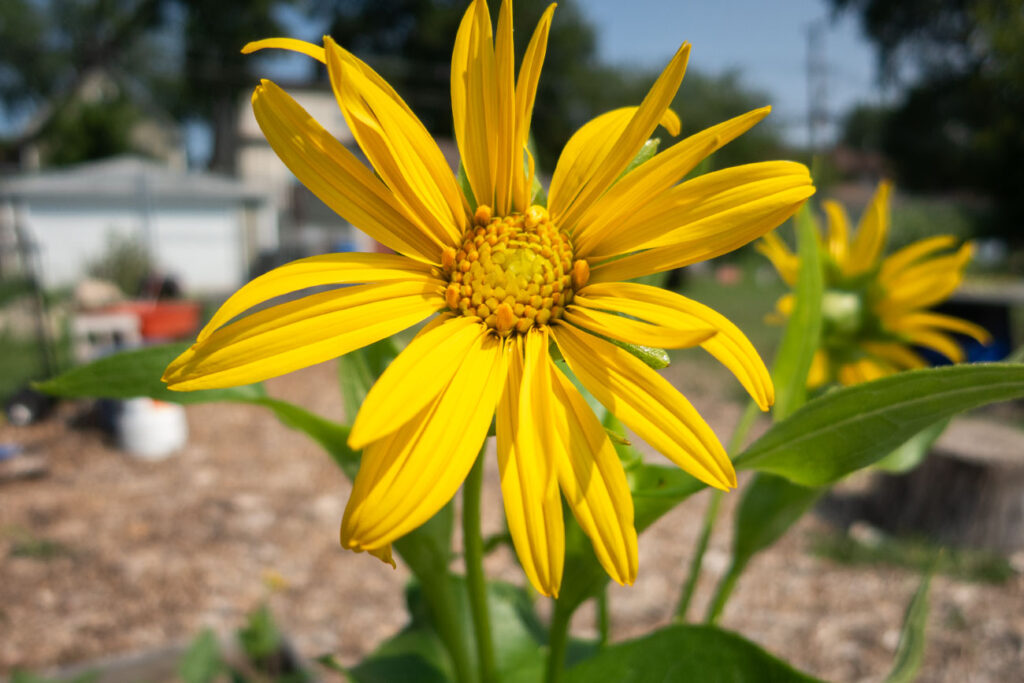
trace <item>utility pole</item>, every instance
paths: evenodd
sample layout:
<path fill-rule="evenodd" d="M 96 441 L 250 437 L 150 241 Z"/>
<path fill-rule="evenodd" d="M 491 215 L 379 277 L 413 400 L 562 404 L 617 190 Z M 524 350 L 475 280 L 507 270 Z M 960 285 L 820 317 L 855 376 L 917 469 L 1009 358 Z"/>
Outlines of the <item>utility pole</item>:
<path fill-rule="evenodd" d="M 812 153 L 819 153 L 824 142 L 824 132 L 829 120 L 827 104 L 827 89 L 828 67 L 825 52 L 825 33 L 827 26 L 825 19 L 818 19 L 808 24 L 805 29 L 807 52 L 806 58 L 807 100 L 808 109 L 807 114 L 808 144 Z"/>

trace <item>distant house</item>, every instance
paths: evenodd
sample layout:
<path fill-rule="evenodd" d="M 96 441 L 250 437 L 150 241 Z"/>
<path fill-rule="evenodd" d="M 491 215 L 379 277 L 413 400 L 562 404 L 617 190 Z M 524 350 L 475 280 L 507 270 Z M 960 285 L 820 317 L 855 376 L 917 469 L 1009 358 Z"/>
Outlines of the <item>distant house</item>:
<path fill-rule="evenodd" d="M 262 190 L 235 179 L 207 173 L 182 171 L 148 160 L 130 155 L 48 171 L 8 176 L 0 180 L 0 239 L 17 233 L 37 250 L 43 283 L 47 288 L 72 285 L 85 275 L 89 264 L 102 256 L 112 236 L 139 240 L 161 272 L 176 277 L 186 293 L 227 294 L 249 279 L 251 264 L 263 253 L 278 248 L 278 215 L 272 198 Z"/>

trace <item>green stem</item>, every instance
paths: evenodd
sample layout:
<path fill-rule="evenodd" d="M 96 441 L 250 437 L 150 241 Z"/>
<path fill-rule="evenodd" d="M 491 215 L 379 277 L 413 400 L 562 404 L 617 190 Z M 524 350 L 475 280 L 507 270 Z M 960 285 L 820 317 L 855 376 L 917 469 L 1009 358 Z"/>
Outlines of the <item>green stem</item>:
<path fill-rule="evenodd" d="M 688 576 L 684 584 L 674 619 L 675 623 L 681 624 L 686 622 L 686 614 L 695 591 L 703 562 L 703 558 L 707 549 L 712 532 L 720 510 L 720 505 L 724 496 L 722 491 L 715 490 L 706 509 L 701 533 L 690 564 Z"/>
<path fill-rule="evenodd" d="M 676 611 L 674 619 L 675 623 L 685 623 L 686 615 L 698 582 L 705 554 L 716 522 L 720 512 L 720 507 L 723 497 L 722 491 L 714 491 L 705 513 L 701 534 L 698 539 Z M 727 449 L 728 453 L 735 455 L 741 448 L 760 411 L 757 405 L 750 401 L 735 428 Z"/>
<path fill-rule="evenodd" d="M 549 649 L 545 679 L 545 683 L 558 683 L 561 679 L 565 661 L 569 627 L 572 614 L 572 609 L 561 609 L 561 603 L 556 599 L 549 636 Z"/>
<path fill-rule="evenodd" d="M 497 680 L 493 646 L 487 599 L 487 586 L 482 564 L 483 558 L 483 541 L 481 529 L 480 503 L 483 478 L 483 459 L 486 442 L 464 483 L 462 516 L 464 551 L 467 585 L 473 622 L 474 626 L 479 668 L 479 675 L 481 683 L 491 683 Z"/>
<path fill-rule="evenodd" d="M 458 603 L 457 596 L 453 588 L 453 584 L 448 575 L 439 575 L 435 577 L 421 577 L 424 594 L 433 618 L 435 627 L 451 658 L 455 672 L 455 678 L 458 683 L 473 683 L 477 680 L 472 670 L 464 627 L 456 613 Z"/>
<path fill-rule="evenodd" d="M 725 605 L 733 590 L 740 574 L 733 564 L 727 573 L 719 583 L 707 611 L 705 622 L 712 625 L 717 623 L 724 609 Z"/>
<path fill-rule="evenodd" d="M 610 618 L 608 598 L 608 587 L 605 583 L 596 597 L 598 636 L 598 642 L 601 647 L 605 646 L 608 642 L 610 629 Z"/>

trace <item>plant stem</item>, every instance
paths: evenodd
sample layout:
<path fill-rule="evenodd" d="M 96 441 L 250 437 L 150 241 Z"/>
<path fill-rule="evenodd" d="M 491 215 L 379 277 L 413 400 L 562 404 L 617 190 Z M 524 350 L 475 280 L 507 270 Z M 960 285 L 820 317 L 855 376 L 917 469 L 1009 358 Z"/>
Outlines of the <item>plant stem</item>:
<path fill-rule="evenodd" d="M 545 683 L 558 683 L 561 679 L 564 668 L 569 627 L 572 614 L 571 610 L 565 609 L 560 609 L 561 603 L 556 599 L 549 635 L 549 649 L 545 679 Z"/>
<path fill-rule="evenodd" d="M 473 622 L 474 626 L 479 668 L 480 683 L 491 683 L 497 680 L 487 598 L 487 586 L 482 564 L 483 556 L 483 544 L 480 509 L 483 474 L 483 459 L 486 446 L 486 441 L 464 483 L 462 518 L 464 551 L 467 585 Z"/>
<path fill-rule="evenodd" d="M 599 646 L 603 647 L 608 643 L 610 628 L 610 619 L 608 599 L 608 587 L 605 583 L 596 597 L 597 618 L 598 632 L 598 640 Z"/>
<path fill-rule="evenodd" d="M 723 496 L 723 492 L 715 490 L 706 510 L 702 529 L 691 561 L 687 578 L 684 584 L 674 619 L 674 623 L 685 623 L 687 612 L 698 582 L 705 554 L 718 517 Z M 754 402 L 750 401 L 735 428 L 726 451 L 733 456 L 740 450 L 759 412 L 759 408 Z"/>
<path fill-rule="evenodd" d="M 702 530 L 690 564 L 689 573 L 683 587 L 681 596 L 675 613 L 674 622 L 681 624 L 686 622 L 686 614 L 695 591 L 703 562 L 703 558 L 707 549 L 712 532 L 719 513 L 721 502 L 724 496 L 722 491 L 716 490 L 711 493 L 711 498 L 705 513 Z"/>
<path fill-rule="evenodd" d="M 728 571 L 719 583 L 715 593 L 709 605 L 705 619 L 705 623 L 714 625 L 718 621 L 724 609 L 725 605 L 735 586 L 739 576 L 734 565 L 731 565 Z"/>

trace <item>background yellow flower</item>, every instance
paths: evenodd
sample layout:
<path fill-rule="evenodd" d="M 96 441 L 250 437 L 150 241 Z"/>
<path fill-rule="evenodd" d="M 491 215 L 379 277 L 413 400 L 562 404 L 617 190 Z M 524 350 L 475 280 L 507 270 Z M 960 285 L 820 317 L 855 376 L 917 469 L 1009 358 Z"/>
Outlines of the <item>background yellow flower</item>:
<path fill-rule="evenodd" d="M 865 211 L 852 238 L 846 210 L 836 201 L 823 201 L 828 230 L 821 242 L 824 267 L 823 324 L 821 344 L 814 357 L 807 384 L 812 388 L 836 381 L 848 385 L 871 380 L 906 369 L 927 367 L 925 359 L 914 350 L 915 346 L 931 349 L 958 363 L 965 359 L 961 346 L 950 333 L 964 334 L 987 344 L 991 336 L 981 327 L 968 321 L 926 310 L 945 300 L 959 287 L 973 248 L 969 242 L 952 251 L 957 239 L 945 234 L 913 243 L 882 259 L 889 231 L 891 184 L 883 180 Z M 795 286 L 800 260 L 775 233 L 769 233 L 755 247 L 769 258 L 787 285 Z M 777 310 L 785 317 L 794 306 L 794 294 L 784 295 L 777 303 Z"/>

